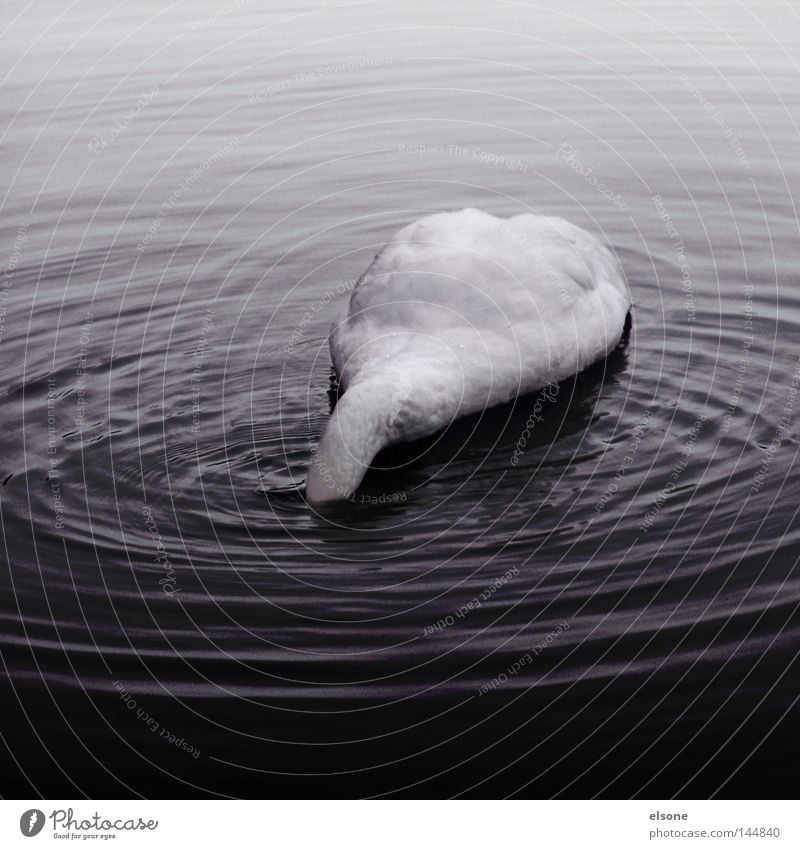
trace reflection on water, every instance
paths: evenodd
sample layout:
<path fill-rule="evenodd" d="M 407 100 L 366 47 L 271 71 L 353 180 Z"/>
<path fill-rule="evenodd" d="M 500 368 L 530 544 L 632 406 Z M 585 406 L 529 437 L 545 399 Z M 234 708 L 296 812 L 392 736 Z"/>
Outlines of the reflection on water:
<path fill-rule="evenodd" d="M 763 773 L 776 751 L 792 752 L 797 628 L 797 408 L 800 295 L 798 291 L 796 18 L 788 7 L 769 3 L 756 15 L 710 0 L 698 6 L 581 4 L 569 11 L 514 3 L 465 3 L 450 18 L 425 4 L 218 5 L 206 3 L 23 8 L 4 37 L 5 107 L 0 338 L 3 401 L 0 503 L 7 588 L 0 624 L 14 754 L 7 792 L 242 795 L 276 792 L 363 794 L 695 795 L 776 793 Z M 620 257 L 634 297 L 633 323 L 620 350 L 543 401 L 534 395 L 453 424 L 445 433 L 382 453 L 356 501 L 315 512 L 301 497 L 305 471 L 335 395 L 325 337 L 363 270 L 393 231 L 422 214 L 467 206 L 506 216 L 528 211 L 563 216 L 607 239 Z M 119 696 L 122 690 L 200 756 L 158 740 Z"/>

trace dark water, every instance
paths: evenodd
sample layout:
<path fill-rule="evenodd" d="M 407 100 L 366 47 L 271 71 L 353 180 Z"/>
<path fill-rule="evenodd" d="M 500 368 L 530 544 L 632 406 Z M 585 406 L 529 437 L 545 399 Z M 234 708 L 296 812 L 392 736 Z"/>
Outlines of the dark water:
<path fill-rule="evenodd" d="M 785 795 L 783 767 L 798 755 L 798 385 L 800 381 L 800 253 L 798 249 L 798 16 L 785 3 L 616 3 L 538 4 L 509 2 L 316 4 L 98 2 L 15 4 L 2 37 L 2 286 L 0 290 L 2 602 L 4 796 L 334 795 L 731 796 Z M 426 213 L 465 205 L 508 216 L 525 211 L 561 215 L 600 234 L 619 252 L 635 301 L 629 337 L 614 355 L 548 399 L 532 397 L 457 424 L 438 438 L 387 453 L 365 483 L 366 500 L 319 516 L 304 503 L 300 484 L 331 406 L 327 328 L 376 250 L 399 226 Z"/>

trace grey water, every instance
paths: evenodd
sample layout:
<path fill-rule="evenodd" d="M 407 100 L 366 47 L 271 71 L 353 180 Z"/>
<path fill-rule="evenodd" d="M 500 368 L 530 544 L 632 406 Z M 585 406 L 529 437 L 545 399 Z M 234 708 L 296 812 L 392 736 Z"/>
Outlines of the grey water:
<path fill-rule="evenodd" d="M 783 795 L 778 764 L 798 753 L 798 443 L 800 332 L 798 12 L 786 2 L 418 2 L 56 2 L 10 3 L 1 34 L 0 480 L 3 796 L 493 795 L 689 797 Z M 635 302 L 625 340 L 609 358 L 545 398 L 535 396 L 454 424 L 445 434 L 382 454 L 356 500 L 319 514 L 302 499 L 304 474 L 335 397 L 326 339 L 331 324 L 377 250 L 400 227 L 421 215 L 469 206 L 505 216 L 526 212 L 562 216 L 607 240 L 620 259 Z"/>

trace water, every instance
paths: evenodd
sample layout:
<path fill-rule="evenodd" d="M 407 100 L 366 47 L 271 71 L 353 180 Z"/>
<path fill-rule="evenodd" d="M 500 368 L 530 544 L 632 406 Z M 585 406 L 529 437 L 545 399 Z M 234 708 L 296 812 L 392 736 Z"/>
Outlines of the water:
<path fill-rule="evenodd" d="M 84 3 L 17 5 L 3 39 L 3 138 L 0 509 L 6 586 L 0 624 L 4 663 L 5 795 L 346 795 L 735 796 L 784 795 L 779 764 L 797 752 L 797 459 L 800 316 L 797 196 L 798 16 L 787 4 L 608 3 L 461 3 L 449 14 L 434 4 Z M 634 297 L 632 325 L 619 351 L 549 399 L 532 397 L 456 424 L 445 435 L 386 453 L 365 482 L 365 501 L 318 515 L 301 498 L 305 470 L 330 410 L 332 384 L 325 335 L 374 253 L 397 228 L 423 214 L 467 205 L 507 216 L 526 211 L 562 216 L 603 236 L 619 254 Z"/>

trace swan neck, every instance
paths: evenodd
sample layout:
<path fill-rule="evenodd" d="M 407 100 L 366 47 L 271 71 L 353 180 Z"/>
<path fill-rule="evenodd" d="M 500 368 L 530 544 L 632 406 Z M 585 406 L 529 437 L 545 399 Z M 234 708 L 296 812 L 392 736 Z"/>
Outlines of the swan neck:
<path fill-rule="evenodd" d="M 306 493 L 308 500 L 315 503 L 346 499 L 355 492 L 375 456 L 389 441 L 387 422 L 387 408 L 383 401 L 386 393 L 383 386 L 374 380 L 367 383 L 351 386 L 340 398 L 326 426 L 317 450 L 312 459 L 307 481 Z"/>

